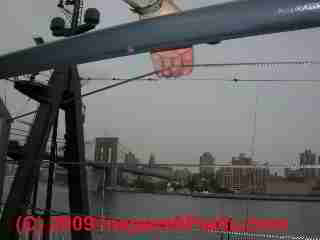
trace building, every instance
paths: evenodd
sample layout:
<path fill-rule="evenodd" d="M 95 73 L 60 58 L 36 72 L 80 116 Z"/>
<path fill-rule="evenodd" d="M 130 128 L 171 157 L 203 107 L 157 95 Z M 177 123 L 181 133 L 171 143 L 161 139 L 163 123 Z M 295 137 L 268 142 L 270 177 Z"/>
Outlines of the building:
<path fill-rule="evenodd" d="M 103 137 L 99 138 L 96 138 L 95 141 L 95 161 L 100 161 L 113 162 L 117 160 L 118 150 L 118 138 L 114 138 Z"/>
<path fill-rule="evenodd" d="M 148 164 L 149 165 L 145 167 L 154 172 L 158 172 L 157 173 L 169 176 L 173 176 L 174 172 L 172 168 L 168 166 L 163 165 L 163 166 L 156 164 L 155 156 L 153 152 L 152 154 L 151 152 Z M 143 167 L 141 166 L 141 168 L 145 168 Z"/>
<path fill-rule="evenodd" d="M 311 178 L 315 178 L 313 177 L 319 176 L 319 172 L 317 170 L 319 169 L 312 168 L 311 169 L 312 165 L 316 165 L 316 154 L 312 153 L 310 149 L 306 149 L 304 152 L 299 154 L 300 164 L 300 166 L 302 169 L 304 177 Z"/>
<path fill-rule="evenodd" d="M 137 166 L 140 162 L 138 158 L 136 158 L 135 154 L 131 152 L 125 154 L 124 165 L 128 167 L 137 167 Z M 122 176 L 128 183 L 132 183 L 137 177 L 137 176 L 131 173 L 124 172 L 123 171 Z"/>
<path fill-rule="evenodd" d="M 170 167 L 161 166 L 160 168 L 160 166 L 156 166 L 156 167 L 151 168 L 154 169 L 157 173 L 169 176 L 173 176 L 174 172 L 172 168 Z"/>
<path fill-rule="evenodd" d="M 270 174 L 267 163 L 264 167 L 258 166 L 258 162 L 254 162 L 251 158 L 246 156 L 246 155 L 242 153 L 237 157 L 233 157 L 231 163 L 232 167 L 224 167 L 219 170 L 217 175 L 217 179 L 221 187 L 228 189 L 235 192 L 266 192 L 266 179 Z"/>
<path fill-rule="evenodd" d="M 217 181 L 222 188 L 230 189 L 232 188 L 233 180 L 232 181 L 233 173 L 232 168 L 228 167 L 223 167 L 219 169 L 218 169 L 216 173 Z"/>
<path fill-rule="evenodd" d="M 190 171 L 186 168 L 184 169 L 179 169 L 175 170 L 174 175 L 174 179 L 180 183 L 181 185 L 185 186 L 188 182 L 191 177 L 192 176 Z"/>
<path fill-rule="evenodd" d="M 140 163 L 139 162 L 139 161 L 132 152 L 128 152 L 130 153 L 126 153 L 125 156 L 124 164 L 128 166 L 135 166 Z"/>
<path fill-rule="evenodd" d="M 312 153 L 312 151 L 307 149 L 306 148 L 305 152 L 299 154 L 300 158 L 300 163 L 301 167 L 303 165 L 314 165 L 316 162 L 316 154 Z"/>
<path fill-rule="evenodd" d="M 199 171 L 201 175 L 209 175 L 214 173 L 214 166 L 204 166 L 207 165 L 213 165 L 215 162 L 215 158 L 208 152 L 206 152 L 200 156 L 200 164 Z"/>
<path fill-rule="evenodd" d="M 304 175 L 303 169 L 297 169 L 285 168 L 285 176 L 286 178 L 290 178 L 303 177 Z"/>
<path fill-rule="evenodd" d="M 152 152 L 149 159 L 149 167 L 155 167 L 156 163 L 155 160 L 155 156 Z"/>
<path fill-rule="evenodd" d="M 313 194 L 314 190 L 313 190 L 317 184 L 316 181 L 302 177 L 292 177 L 289 179 L 281 177 L 276 177 L 272 176 L 274 177 L 269 177 L 266 183 L 266 193 L 273 194 Z"/>

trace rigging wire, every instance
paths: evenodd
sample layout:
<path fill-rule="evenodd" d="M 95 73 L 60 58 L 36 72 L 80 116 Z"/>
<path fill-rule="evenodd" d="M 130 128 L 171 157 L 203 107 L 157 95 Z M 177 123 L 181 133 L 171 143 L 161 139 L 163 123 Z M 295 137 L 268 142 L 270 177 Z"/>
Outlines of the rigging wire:
<path fill-rule="evenodd" d="M 203 64 L 182 65 L 175 67 L 190 67 L 201 68 L 201 67 L 205 68 L 209 68 L 213 67 L 215 68 L 222 67 L 220 68 L 231 67 L 257 67 L 262 68 L 260 67 L 269 68 L 284 65 L 320 65 L 320 61 L 316 61 L 308 60 L 306 61 L 280 61 L 260 62 L 243 62 L 225 63 L 221 63 L 213 64 L 215 63 Z M 88 80 L 97 79 L 107 79 L 105 78 L 88 78 Z M 110 80 L 120 80 L 122 79 L 114 78 L 110 78 Z M 15 81 L 8 78 L 5 79 L 9 81 Z M 48 77 L 50 77 L 49 76 L 42 73 L 40 74 Z"/>
<path fill-rule="evenodd" d="M 244 62 L 224 63 L 218 63 L 200 64 L 182 65 L 176 67 L 215 67 L 213 68 L 220 67 L 230 67 L 241 66 L 245 66 L 250 67 L 248 66 L 259 67 L 267 67 L 267 68 L 276 66 L 281 65 L 319 65 L 320 63 L 320 61 L 316 61 L 309 60 L 305 61 L 280 61 L 260 62 Z"/>
<path fill-rule="evenodd" d="M 35 110 L 21 115 L 19 115 L 13 118 L 12 118 L 8 120 L 13 121 L 17 119 L 23 118 L 23 117 L 31 115 L 37 113 L 37 110 Z"/>
<path fill-rule="evenodd" d="M 232 63 L 210 64 L 203 64 L 183 65 L 179 67 L 212 67 L 216 68 L 219 67 L 242 66 L 268 67 L 279 65 L 316 65 L 320 64 L 320 61 L 285 61 L 281 62 L 276 60 L 275 62 L 246 62 Z M 83 94 L 81 97 L 85 97 L 108 89 L 122 85 L 128 83 L 132 81 L 140 80 L 146 77 L 151 76 L 160 72 L 161 71 L 154 71 L 132 78 L 126 79 L 118 83 L 114 84 Z M 319 80 L 242 80 L 236 78 L 226 81 L 243 82 L 287 82 L 291 81 L 295 82 L 299 81 L 310 82 L 320 82 Z M 12 118 L 9 120 L 13 121 L 20 118 L 31 115 L 37 112 L 36 110 L 29 112 Z M 74 99 L 68 99 L 65 103 L 72 101 Z M 171 69 L 170 67 L 166 69 Z M 222 80 L 225 81 L 227 80 Z"/>
<path fill-rule="evenodd" d="M 18 115 L 20 112 L 20 115 L 22 111 L 23 113 L 23 111 L 27 106 L 31 99 L 32 98 L 28 97 L 25 103 L 21 105 L 21 108 L 17 111 L 15 115 Z"/>
<path fill-rule="evenodd" d="M 169 81 L 178 80 L 199 80 L 197 81 L 206 80 L 210 81 L 215 80 L 217 81 L 222 80 L 229 80 L 231 79 L 223 78 L 143 78 L 136 81 L 149 81 L 151 82 L 167 80 Z M 127 78 L 118 78 L 114 77 L 110 78 L 89 77 L 87 78 L 83 78 L 83 80 L 92 81 L 123 81 L 129 79 Z"/>
<path fill-rule="evenodd" d="M 235 78 L 231 79 L 223 78 L 157 78 L 159 79 L 153 78 L 143 78 L 145 79 L 140 79 L 136 81 L 147 81 L 151 82 L 162 81 L 208 81 L 216 81 L 235 82 L 313 82 L 320 83 L 320 80 L 243 80 Z M 123 81 L 128 79 L 126 78 L 87 78 L 84 80 L 91 81 Z"/>
<path fill-rule="evenodd" d="M 320 83 L 320 80 L 246 80 L 234 79 L 232 80 L 224 80 L 222 81 L 233 82 L 276 82 L 311 82 Z M 105 87 L 83 94 L 81 97 L 85 97 L 90 95 L 95 94 L 99 92 L 104 91 L 111 88 L 116 87 L 135 80 L 140 80 L 138 79 L 127 79 L 115 84 L 109 85 Z M 10 121 L 14 121 L 21 118 L 34 114 L 38 111 L 36 110 L 20 115 L 16 116 L 10 119 Z M 69 103 L 67 102 L 72 101 L 72 99 L 70 99 L 65 102 L 65 103 Z"/>
<path fill-rule="evenodd" d="M 302 65 L 311 64 L 320 64 L 320 62 L 302 61 L 297 63 L 287 62 L 286 63 L 282 62 L 278 62 L 268 63 L 269 62 L 261 63 L 240 63 L 218 64 L 206 64 L 186 65 L 182 67 L 218 67 L 241 66 L 249 66 L 266 67 L 270 67 L 281 64 L 304 64 Z M 84 94 L 80 97 L 84 97 L 92 95 L 102 91 L 128 83 L 132 81 L 139 80 L 145 80 L 141 78 L 143 78 L 154 74 L 157 72 L 152 72 L 134 78 L 124 79 L 111 79 L 113 80 L 117 80 L 122 82 L 104 87 Z M 207 79 L 212 81 L 216 80 L 220 81 L 235 82 L 320 82 L 319 80 L 241 80 L 235 78 L 231 80 L 223 79 Z M 28 113 L 20 115 L 20 116 L 12 118 L 11 120 L 15 120 L 22 117 L 35 113 L 38 111 L 33 111 Z M 80 164 L 78 163 L 73 163 L 67 162 L 63 164 Z M 248 202 L 247 205 L 247 210 L 246 217 L 248 217 Z M 11 133 L 14 135 L 25 136 L 25 135 Z M 72 101 L 74 99 L 70 99 L 65 102 Z M 6 79 L 10 81 L 15 82 L 14 80 Z M 146 79 L 149 81 L 153 81 L 155 80 Z M 91 77 L 87 80 L 93 80 Z M 238 165 L 234 167 L 239 167 Z M 165 165 L 168 166 L 168 164 Z M 270 167 L 270 165 L 267 166 Z M 84 163 L 87 164 L 89 163 Z"/>
<path fill-rule="evenodd" d="M 320 80 L 271 80 L 248 80 L 235 78 L 231 79 L 223 78 L 161 78 L 157 79 L 153 78 L 143 78 L 145 79 L 140 79 L 136 81 L 147 81 L 151 82 L 162 81 L 168 81 L 172 82 L 177 81 L 213 81 L 232 82 L 236 82 L 234 83 L 241 82 L 303 82 L 308 83 L 312 82 L 316 83 L 320 83 Z M 92 81 L 122 81 L 127 80 L 129 79 L 123 78 L 88 78 L 85 80 Z"/>
<path fill-rule="evenodd" d="M 158 73 L 158 71 L 155 71 L 151 72 L 131 78 L 121 82 L 110 85 L 107 86 L 93 91 L 89 92 L 85 94 L 81 95 L 81 98 L 103 91 L 128 83 L 132 81 L 138 80 L 138 79 L 153 75 L 157 73 Z M 14 121 L 17 119 L 27 116 L 37 113 L 37 110 L 35 110 L 21 115 L 19 115 L 8 120 L 13 121 Z M 73 101 L 73 98 L 70 99 L 65 101 L 64 103 L 69 103 L 67 102 Z"/>
<path fill-rule="evenodd" d="M 238 62 L 232 63 L 204 64 L 199 64 L 185 65 L 175 66 L 178 67 L 190 67 L 201 68 L 201 67 L 205 68 L 209 68 L 213 67 L 215 68 L 219 67 L 223 68 L 228 67 L 234 67 L 238 66 L 242 67 L 246 66 L 247 67 L 260 67 L 269 68 L 282 65 L 320 65 L 320 61 L 313 61 L 307 60 L 309 61 L 281 61 L 261 62 Z M 122 81 L 120 80 L 125 80 L 127 79 L 115 78 L 89 78 L 91 77 L 85 79 L 90 80 L 115 80 Z M 147 79 L 141 79 L 144 80 L 148 80 L 153 81 L 158 79 L 149 78 Z M 207 80 L 208 79 L 203 79 L 203 80 Z M 179 79 L 183 80 L 182 78 Z M 210 79 L 211 81 L 211 78 L 207 78 Z M 198 79 L 193 79 L 196 80 Z"/>
<path fill-rule="evenodd" d="M 152 71 L 154 72 L 145 73 L 147 74 L 140 75 L 136 77 L 127 79 L 128 80 L 121 81 L 121 82 L 110 85 L 107 86 L 84 94 L 80 96 L 82 97 L 82 98 L 90 95 L 95 94 L 99 92 L 104 91 L 108 89 L 116 87 L 133 81 L 138 80 L 145 77 L 153 75 L 159 72 L 160 71 Z M 68 102 L 74 100 L 72 99 L 66 101 L 68 104 Z"/>

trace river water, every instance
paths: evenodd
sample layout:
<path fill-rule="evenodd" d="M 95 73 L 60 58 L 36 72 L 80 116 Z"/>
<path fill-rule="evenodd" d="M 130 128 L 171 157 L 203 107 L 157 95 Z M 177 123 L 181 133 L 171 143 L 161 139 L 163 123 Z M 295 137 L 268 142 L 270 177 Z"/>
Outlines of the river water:
<path fill-rule="evenodd" d="M 215 217 L 230 216 L 234 219 L 240 220 L 249 217 L 263 218 L 268 219 L 273 218 L 288 219 L 289 227 L 287 235 L 307 233 L 320 239 L 320 203 L 310 202 L 288 202 L 240 200 L 205 198 L 195 198 L 187 196 L 183 196 L 152 194 L 137 193 L 107 192 L 103 195 L 99 193 L 90 192 L 89 197 L 90 201 L 91 215 L 101 215 L 118 218 L 154 219 L 161 218 L 171 218 L 177 216 L 184 216 L 188 215 L 206 218 L 211 217 Z M 146 233 L 132 236 L 126 233 L 94 232 L 94 239 L 112 239 L 116 240 L 125 239 L 166 239 L 175 240 L 183 239 L 187 240 L 196 239 L 222 239 L 222 237 L 214 233 L 206 233 L 199 231 L 177 232 L 170 231 L 170 232 L 161 232 Z M 67 188 L 63 186 L 55 185 L 54 189 L 53 210 L 69 212 Z M 44 208 L 45 198 L 45 184 L 40 184 L 39 188 L 38 207 Z M 53 239 L 69 239 L 69 233 L 56 234 Z M 7 186 L 5 195 L 9 192 Z M 239 237 L 242 239 L 249 239 Z"/>

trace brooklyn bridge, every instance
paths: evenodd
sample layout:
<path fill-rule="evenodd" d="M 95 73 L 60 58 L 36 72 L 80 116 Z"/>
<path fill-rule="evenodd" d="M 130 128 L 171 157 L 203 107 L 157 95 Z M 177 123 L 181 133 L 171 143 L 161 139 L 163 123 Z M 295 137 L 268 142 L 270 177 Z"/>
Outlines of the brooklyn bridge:
<path fill-rule="evenodd" d="M 138 175 L 156 177 L 162 179 L 171 180 L 173 177 L 173 172 L 168 170 L 166 167 L 152 166 L 145 164 L 129 164 L 120 160 L 120 155 L 129 154 L 118 149 L 120 145 L 118 138 L 98 138 L 94 141 L 86 143 L 94 148 L 94 159 L 86 159 L 85 164 L 88 170 L 88 182 L 90 190 L 96 189 L 101 182 L 105 174 L 106 181 L 103 185 L 112 187 L 116 186 L 119 180 L 124 172 Z M 20 142 L 11 140 L 9 143 L 7 155 L 11 160 L 8 160 L 8 163 L 19 164 L 19 162 L 24 156 L 23 146 L 18 143 Z M 56 164 L 61 167 L 56 169 L 56 171 L 66 174 L 66 169 L 73 163 L 67 162 L 62 153 L 63 148 L 60 148 Z M 42 168 L 44 169 L 49 167 L 50 154 L 47 151 L 43 156 L 43 163 Z"/>

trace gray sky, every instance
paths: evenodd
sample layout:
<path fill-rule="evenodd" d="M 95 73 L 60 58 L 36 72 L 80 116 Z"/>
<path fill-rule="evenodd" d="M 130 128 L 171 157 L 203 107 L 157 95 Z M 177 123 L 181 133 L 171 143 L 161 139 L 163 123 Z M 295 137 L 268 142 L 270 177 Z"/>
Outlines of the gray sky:
<path fill-rule="evenodd" d="M 256 161 L 269 161 L 274 163 L 292 161 L 308 146 L 315 152 L 320 152 L 320 115 L 317 106 L 320 101 L 320 84 L 300 83 L 283 83 L 279 84 L 261 83 L 231 83 L 211 81 L 167 80 L 155 83 L 139 82 L 132 83 L 88 97 L 84 101 L 87 107 L 85 134 L 87 139 L 104 136 L 120 137 L 120 141 L 134 151 L 138 157 L 146 160 L 151 152 L 155 152 L 157 162 L 174 163 L 178 162 L 197 163 L 201 154 L 206 151 L 211 152 L 218 161 L 229 161 L 231 157 L 250 150 L 256 93 L 259 97 L 257 113 Z M 320 34 L 318 29 L 306 30 L 227 41 L 215 46 L 207 45 L 194 46 L 195 63 L 212 63 L 246 61 L 319 60 L 319 40 Z M 28 47 L 33 45 L 32 36 L 41 35 L 48 41 L 56 40 L 50 35 L 49 26 L 51 18 L 61 15 L 56 7 L 57 0 L 39 0 L 15 1 L 3 0 L 0 9 L 0 23 L 1 35 L 0 54 Z M 190 78 L 226 78 L 255 79 L 318 80 L 319 71 L 314 67 L 294 67 L 255 68 L 195 69 Z M 118 58 L 79 66 L 81 77 L 130 77 L 151 71 L 153 67 L 148 53 L 134 56 Z M 101 22 L 98 29 L 136 20 L 138 17 L 129 12 L 126 4 L 119 0 L 91 0 L 85 5 L 98 8 L 101 13 Z M 1 96 L 7 95 L 7 103 L 12 115 L 20 114 L 32 110 L 37 106 L 34 102 L 26 104 L 26 98 L 14 90 L 11 83 L 1 82 Z M 184 10 L 220 3 L 225 1 L 191 0 L 176 0 L 177 4 Z M 109 82 L 93 81 L 83 88 L 84 92 L 104 86 Z M 25 126 L 16 124 L 20 128 Z"/>

